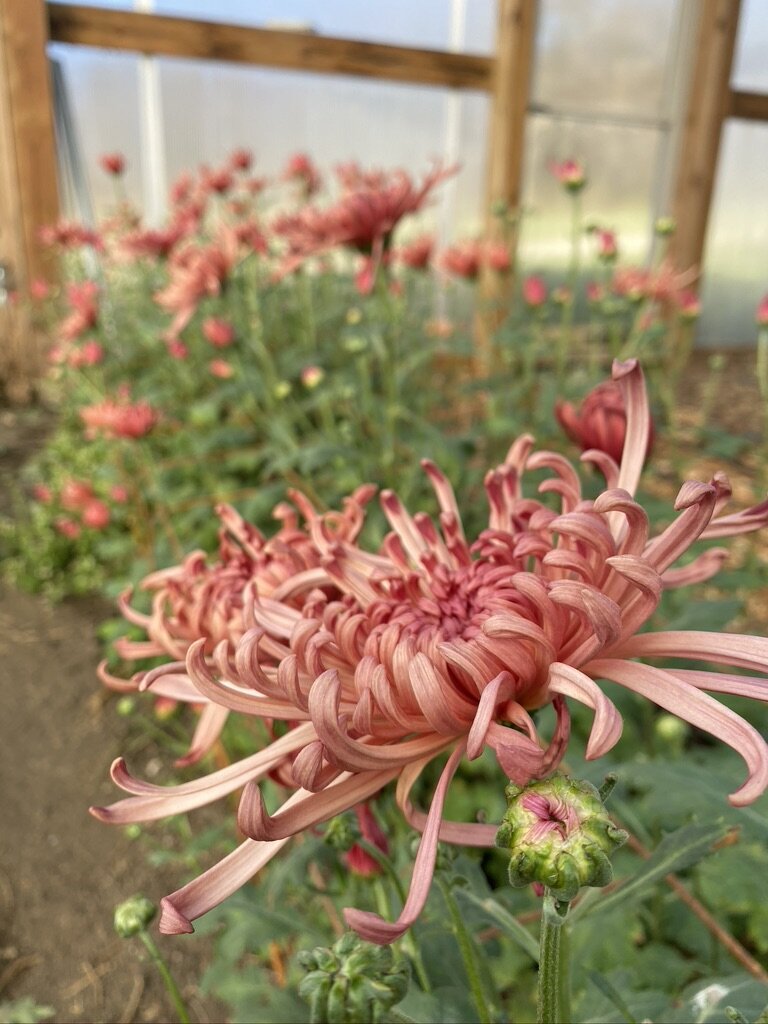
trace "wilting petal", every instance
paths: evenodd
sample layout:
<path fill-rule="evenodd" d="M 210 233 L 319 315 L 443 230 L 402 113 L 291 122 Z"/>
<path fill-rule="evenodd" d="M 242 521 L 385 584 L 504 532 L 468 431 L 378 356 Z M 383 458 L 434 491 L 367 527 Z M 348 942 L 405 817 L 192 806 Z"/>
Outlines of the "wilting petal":
<path fill-rule="evenodd" d="M 638 693 L 698 728 L 710 733 L 730 746 L 745 760 L 749 770 L 748 779 L 741 788 L 729 796 L 729 801 L 736 806 L 745 805 L 755 800 L 768 786 L 768 745 L 754 728 L 728 708 L 675 676 L 672 672 L 633 662 L 604 659 L 594 661 L 584 668 L 590 673 L 616 682 Z"/>
<path fill-rule="evenodd" d="M 551 666 L 548 684 L 552 691 L 574 699 L 590 707 L 595 713 L 593 725 L 587 745 L 586 758 L 590 760 L 602 756 L 614 747 L 620 738 L 623 730 L 623 722 L 621 716 L 615 706 L 607 697 L 593 679 L 571 666 L 560 663 L 556 663 Z"/>
<path fill-rule="evenodd" d="M 344 909 L 344 916 L 348 925 L 363 939 L 380 945 L 389 944 L 402 936 L 420 915 L 428 896 L 434 870 L 443 807 L 449 785 L 464 754 L 464 744 L 460 744 L 451 755 L 442 772 L 435 791 L 414 865 L 412 880 L 407 900 L 396 922 L 388 922 L 376 914 L 353 909 Z"/>

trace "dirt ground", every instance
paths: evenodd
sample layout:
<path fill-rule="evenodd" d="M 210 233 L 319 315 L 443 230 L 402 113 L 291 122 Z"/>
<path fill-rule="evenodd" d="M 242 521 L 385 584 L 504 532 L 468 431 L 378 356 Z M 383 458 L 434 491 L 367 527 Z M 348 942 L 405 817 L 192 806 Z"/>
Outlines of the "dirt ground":
<path fill-rule="evenodd" d="M 115 714 L 93 676 L 99 653 L 93 626 L 111 611 L 93 602 L 66 603 L 54 608 L 39 598 L 0 589 L 0 768 L 3 784 L 0 823 L 0 1001 L 28 996 L 55 1009 L 55 1022 L 161 1022 L 175 1019 L 160 982 L 137 942 L 118 939 L 112 928 L 112 908 L 123 899 L 139 891 L 156 900 L 179 885 L 178 869 L 157 870 L 123 832 L 98 823 L 87 815 L 88 803 L 110 802 L 115 793 L 107 775 L 110 761 L 124 751 L 130 725 Z M 759 442 L 759 408 L 750 355 L 728 354 L 710 420 L 740 433 L 747 426 Z M 201 997 L 195 986 L 211 949 L 206 940 L 188 937 L 159 941 L 179 980 L 197 1022 L 224 1020 L 224 1009 Z M 52 418 L 43 412 L 0 412 L 0 479 L 11 477 L 44 437 Z M 682 422 L 693 419 L 702 402 L 706 358 L 700 358 L 687 378 Z M 661 451 L 659 474 L 662 483 L 669 453 Z M 745 480 L 750 474 L 750 464 L 731 467 Z"/>

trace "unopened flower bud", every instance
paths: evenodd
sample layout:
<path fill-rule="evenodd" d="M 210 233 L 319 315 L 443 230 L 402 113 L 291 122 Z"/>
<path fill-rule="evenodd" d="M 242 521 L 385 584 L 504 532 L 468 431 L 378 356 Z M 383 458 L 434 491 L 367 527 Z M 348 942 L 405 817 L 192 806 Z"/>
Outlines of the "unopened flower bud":
<path fill-rule="evenodd" d="M 537 882 L 545 886 L 559 902 L 570 902 L 582 886 L 604 887 L 612 880 L 612 869 L 608 856 L 628 838 L 628 834 L 614 825 L 606 813 L 599 792 L 588 782 L 559 776 L 532 783 L 522 788 L 510 784 L 507 789 L 508 808 L 497 835 L 496 845 L 510 850 L 509 878 L 512 886 L 521 887 Z"/>
<path fill-rule="evenodd" d="M 360 834 L 350 814 L 344 814 L 331 819 L 326 828 L 323 837 L 323 842 L 338 851 L 346 852 L 355 844 Z"/>
<path fill-rule="evenodd" d="M 654 230 L 657 235 L 661 237 L 668 237 L 674 234 L 676 227 L 676 221 L 671 217 L 665 216 L 657 218 L 654 226 Z"/>
<path fill-rule="evenodd" d="M 372 945 L 364 942 L 352 933 L 346 933 L 330 949 L 321 947 L 298 954 L 299 964 L 309 972 L 299 984 L 299 993 L 311 1006 L 311 1020 L 323 1024 L 367 1024 L 381 1021 L 389 1009 L 402 1000 L 407 991 L 409 976 L 407 964 L 396 959 L 391 947 Z"/>
<path fill-rule="evenodd" d="M 304 368 L 301 373 L 301 379 L 302 383 L 307 389 L 311 390 L 317 387 L 322 381 L 325 375 L 323 370 L 318 366 L 312 365 Z"/>
<path fill-rule="evenodd" d="M 282 400 L 289 396 L 291 390 L 291 385 L 289 381 L 281 380 L 274 385 L 273 392 L 275 399 Z"/>
<path fill-rule="evenodd" d="M 156 915 L 157 909 L 153 903 L 147 898 L 142 896 L 135 896 L 116 906 L 114 917 L 114 929 L 121 938 L 129 938 L 144 930 Z"/>
<path fill-rule="evenodd" d="M 356 307 L 351 307 L 346 314 L 346 322 L 351 326 L 359 324 L 362 319 L 362 313 L 360 309 Z"/>

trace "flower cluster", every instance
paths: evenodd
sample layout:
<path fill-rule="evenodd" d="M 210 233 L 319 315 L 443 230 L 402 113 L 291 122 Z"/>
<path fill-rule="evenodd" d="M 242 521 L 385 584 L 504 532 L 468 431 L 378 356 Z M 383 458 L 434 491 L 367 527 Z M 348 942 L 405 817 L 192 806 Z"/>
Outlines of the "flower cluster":
<path fill-rule="evenodd" d="M 219 563 L 206 567 L 200 555 L 147 583 L 156 592 L 152 615 L 145 618 L 124 610 L 149 633 L 148 647 L 123 651 L 130 656 L 168 651 L 175 660 L 125 683 L 202 705 L 217 724 L 230 711 L 289 726 L 262 750 L 196 781 L 165 787 L 136 779 L 119 758 L 111 776 L 129 798 L 92 811 L 102 821 L 125 824 L 192 810 L 241 789 L 237 823 L 246 840 L 225 859 L 163 900 L 160 927 L 165 933 L 191 932 L 193 920 L 225 899 L 278 853 L 293 835 L 357 806 L 394 781 L 397 803 L 408 822 L 422 834 L 407 901 L 395 923 L 356 908 L 345 911 L 347 923 L 363 938 L 382 945 L 396 940 L 413 924 L 427 899 L 439 841 L 480 846 L 494 845 L 496 826 L 442 820 L 446 794 L 460 763 L 491 748 L 505 778 L 520 786 L 552 775 L 566 753 L 572 701 L 586 705 L 595 715 L 585 755 L 592 760 L 607 753 L 621 740 L 622 718 L 598 681 L 614 682 L 730 745 L 747 763 L 747 780 L 730 798 L 735 805 L 750 803 L 768 786 L 768 747 L 756 730 L 707 691 L 764 699 L 768 694 L 768 639 L 696 631 L 640 631 L 656 609 L 663 590 L 708 580 L 722 565 L 724 549 L 707 548 L 682 566 L 675 565 L 695 542 L 753 531 L 768 522 L 768 501 L 731 516 L 721 513 L 731 492 L 724 474 L 682 485 L 672 524 L 655 534 L 635 494 L 649 442 L 650 420 L 642 373 L 635 360 L 613 366 L 625 413 L 625 435 L 620 464 L 604 451 L 588 450 L 581 458 L 602 472 L 607 486 L 593 501 L 583 497 L 577 472 L 561 454 L 535 450 L 527 434 L 514 441 L 503 463 L 486 474 L 489 524 L 473 542 L 466 538 L 454 492 L 444 474 L 429 460 L 423 463 L 439 508 L 438 524 L 425 513 L 409 514 L 393 491 L 383 491 L 379 501 L 392 529 L 376 552 L 357 544 L 372 488 L 356 492 L 341 512 L 321 513 L 299 492 L 290 495 L 305 524 L 290 518 L 269 542 L 228 510 L 223 510 L 223 546 Z M 410 792 L 426 766 L 437 757 L 445 760 L 427 813 L 413 805 Z M 258 781 L 275 773 L 292 792 L 278 811 L 267 813 Z M 556 713 L 552 735 L 541 736 L 531 713 L 550 704 Z M 526 472 L 548 471 L 536 497 L 523 493 Z M 715 671 L 673 667 L 679 659 L 719 664 Z M 644 663 L 645 658 L 672 662 L 667 668 Z"/>

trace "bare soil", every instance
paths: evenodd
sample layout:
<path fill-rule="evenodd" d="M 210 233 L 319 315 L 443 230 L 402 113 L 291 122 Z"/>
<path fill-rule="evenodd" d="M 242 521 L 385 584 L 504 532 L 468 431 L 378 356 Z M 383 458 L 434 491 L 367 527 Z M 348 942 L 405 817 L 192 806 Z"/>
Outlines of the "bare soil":
<path fill-rule="evenodd" d="M 56 1022 L 158 1022 L 176 1019 L 165 992 L 137 940 L 119 940 L 112 928 L 113 906 L 138 891 L 156 900 L 179 885 L 179 869 L 156 870 L 123 831 L 100 824 L 88 816 L 86 806 L 115 798 L 107 771 L 113 758 L 124 752 L 131 726 L 117 715 L 93 675 L 100 654 L 93 627 L 112 612 L 97 602 L 69 602 L 53 608 L 42 599 L 0 589 L 0 767 L 2 782 L 0 825 L 0 1001 L 28 996 L 54 1008 Z M 760 405 L 752 371 L 754 353 L 729 353 L 707 415 L 708 422 L 752 438 L 754 442 L 731 468 L 740 505 L 756 501 L 755 480 L 760 461 Z M 690 474 L 709 472 L 724 461 L 707 459 L 697 446 L 694 430 L 706 401 L 707 360 L 701 353 L 686 376 L 679 422 L 691 427 L 691 442 L 675 453 L 661 442 L 654 460 L 659 490 L 677 488 L 676 466 L 683 455 Z M 224 1020 L 224 1009 L 199 995 L 197 983 L 211 950 L 205 938 L 157 939 L 179 980 L 197 1021 Z M 49 413 L 0 411 L 0 484 L 14 474 L 44 438 L 52 420 Z"/>

